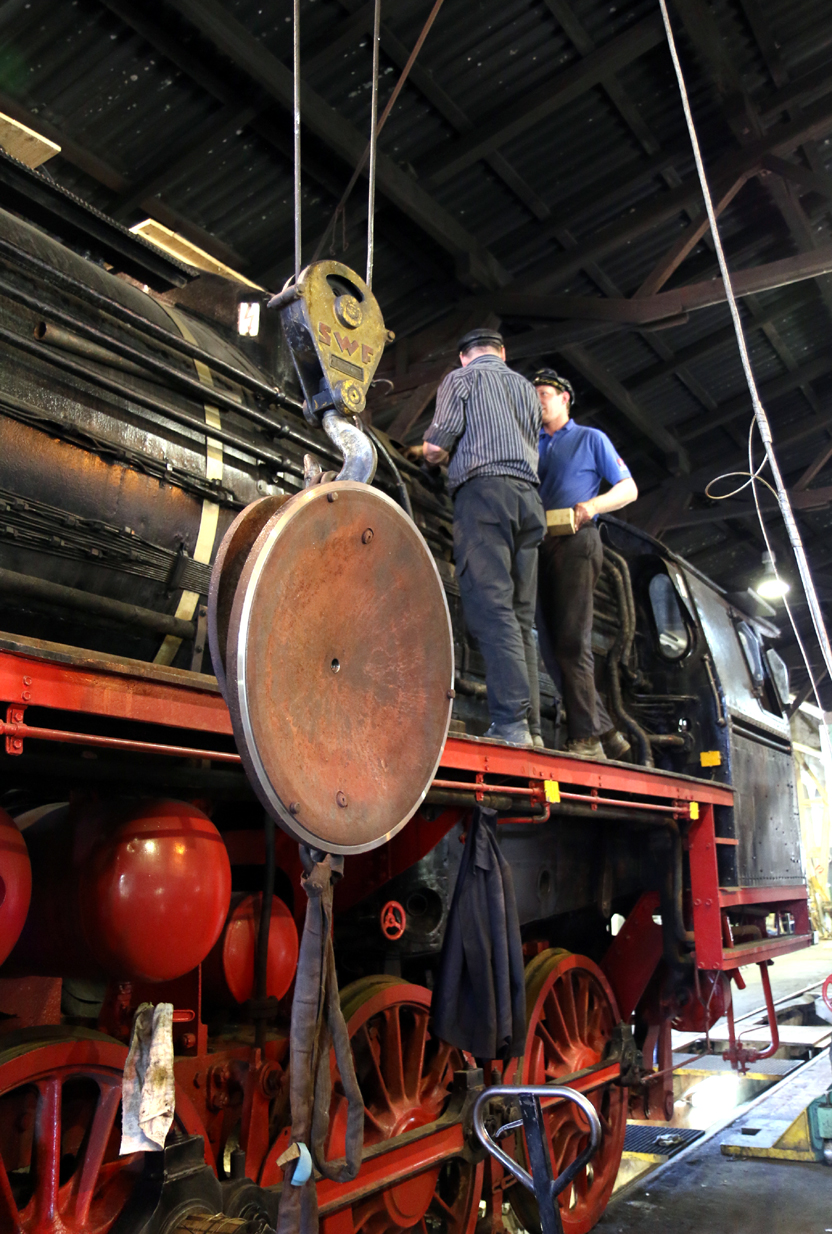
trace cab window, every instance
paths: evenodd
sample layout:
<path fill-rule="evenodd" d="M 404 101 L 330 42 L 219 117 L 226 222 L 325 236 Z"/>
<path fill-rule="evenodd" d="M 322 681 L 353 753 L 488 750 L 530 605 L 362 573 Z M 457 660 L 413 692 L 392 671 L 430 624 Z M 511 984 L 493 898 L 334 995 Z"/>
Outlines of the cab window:
<path fill-rule="evenodd" d="M 650 581 L 648 589 L 650 603 L 657 633 L 659 648 L 663 656 L 676 661 L 686 654 L 690 646 L 690 635 L 684 620 L 677 593 L 671 580 L 667 574 L 657 573 Z"/>

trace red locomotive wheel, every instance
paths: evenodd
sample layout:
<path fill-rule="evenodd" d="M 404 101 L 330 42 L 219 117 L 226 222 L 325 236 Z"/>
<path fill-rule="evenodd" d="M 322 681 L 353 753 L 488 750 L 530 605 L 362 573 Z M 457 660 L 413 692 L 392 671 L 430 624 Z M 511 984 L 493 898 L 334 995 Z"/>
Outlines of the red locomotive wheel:
<path fill-rule="evenodd" d="M 526 967 L 527 1029 L 525 1052 L 516 1074 L 519 1082 L 531 1084 L 555 1083 L 563 1076 L 598 1063 L 620 1017 L 612 991 L 602 971 L 590 959 L 560 950 L 548 950 L 537 957 Z M 603 1130 L 602 1143 L 594 1158 L 559 1198 L 564 1234 L 586 1234 L 599 1220 L 612 1193 L 624 1145 L 627 1109 L 626 1090 L 609 1084 L 587 1094 L 598 1112 Z M 586 1123 L 574 1104 L 563 1102 L 544 1111 L 549 1134 L 553 1173 L 558 1175 L 579 1154 L 589 1136 Z M 509 1192 L 512 1206 L 526 1230 L 538 1234 L 540 1227 L 534 1198 L 519 1185 Z"/>
<path fill-rule="evenodd" d="M 389 977 L 374 976 L 354 982 L 342 992 L 341 1001 L 350 1036 L 358 1080 L 365 1103 L 364 1142 L 366 1148 L 430 1123 L 439 1117 L 447 1103 L 454 1071 L 466 1066 L 460 1052 L 432 1035 L 429 1026 L 430 990 Z M 472 1234 L 476 1222 L 484 1168 L 457 1157 L 415 1174 L 402 1182 L 377 1191 L 321 1220 L 322 1234 L 395 1234 L 405 1230 L 426 1234 Z M 347 1104 L 335 1069 L 327 1155 L 330 1160 L 344 1156 Z M 271 1185 L 280 1179 L 274 1164 L 289 1140 L 287 1128 L 270 1148 L 260 1185 Z"/>
<path fill-rule="evenodd" d="M 434 1121 L 446 1106 L 454 1071 L 466 1066 L 460 1052 L 432 1035 L 429 1026 L 431 991 L 380 975 L 357 981 L 342 992 L 342 1005 L 352 1045 L 358 1080 L 365 1102 L 365 1143 L 367 1147 Z M 438 1168 L 429 1169 L 397 1185 L 374 1194 L 322 1222 L 323 1234 L 397 1234 L 401 1230 L 416 1230 L 424 1234 L 471 1234 L 476 1221 L 482 1183 L 482 1166 L 473 1166 L 461 1159 L 451 1159 Z M 334 1158 L 343 1155 L 347 1105 L 336 1076 L 327 1157 Z"/>
<path fill-rule="evenodd" d="M 107 1234 L 127 1203 L 143 1164 L 143 1153 L 119 1158 L 121 1085 L 127 1050 L 121 1043 L 97 1034 L 71 1037 L 72 1030 L 60 1030 L 60 1039 L 46 1030 L 41 1041 L 22 1041 L 12 1033 L 0 1052 L 0 1230 L 16 1234 Z M 187 1134 L 205 1134 L 201 1122 L 190 1101 L 177 1092 L 176 1122 Z"/>

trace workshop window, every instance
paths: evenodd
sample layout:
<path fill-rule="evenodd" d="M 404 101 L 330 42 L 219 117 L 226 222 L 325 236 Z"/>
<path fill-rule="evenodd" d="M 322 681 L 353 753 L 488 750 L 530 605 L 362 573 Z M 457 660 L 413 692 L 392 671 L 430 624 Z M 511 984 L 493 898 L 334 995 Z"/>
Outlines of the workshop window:
<path fill-rule="evenodd" d="M 689 650 L 690 640 L 688 629 L 685 623 L 676 591 L 669 576 L 663 573 L 657 573 L 650 581 L 648 590 L 651 607 L 656 629 L 660 651 L 666 658 L 674 660 L 680 659 Z"/>

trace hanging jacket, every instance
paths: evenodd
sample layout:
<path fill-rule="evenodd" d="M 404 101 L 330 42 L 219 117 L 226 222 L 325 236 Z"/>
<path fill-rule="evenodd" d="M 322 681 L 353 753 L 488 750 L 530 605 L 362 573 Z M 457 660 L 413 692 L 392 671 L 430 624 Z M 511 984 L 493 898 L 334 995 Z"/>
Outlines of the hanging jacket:
<path fill-rule="evenodd" d="M 474 1055 L 476 1059 L 505 1059 L 523 1054 L 525 1035 L 525 993 L 522 945 L 511 870 L 496 840 L 496 811 L 480 808 L 472 815 L 449 914 L 432 1001 L 434 1028 L 439 1038 Z"/>

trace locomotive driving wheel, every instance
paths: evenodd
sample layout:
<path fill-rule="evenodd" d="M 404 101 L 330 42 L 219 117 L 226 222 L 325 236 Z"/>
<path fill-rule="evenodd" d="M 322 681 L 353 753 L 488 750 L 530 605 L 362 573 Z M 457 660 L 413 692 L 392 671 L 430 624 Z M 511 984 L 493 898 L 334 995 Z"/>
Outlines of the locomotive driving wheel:
<path fill-rule="evenodd" d="M 365 1148 L 435 1121 L 446 1105 L 455 1071 L 466 1067 L 461 1052 L 436 1038 L 429 1029 L 430 990 L 389 977 L 377 976 L 357 981 L 342 991 L 342 1006 L 350 1037 L 358 1080 L 365 1104 L 364 1142 Z M 404 1229 L 427 1234 L 471 1234 L 477 1217 L 483 1168 L 456 1157 L 361 1200 L 322 1223 L 324 1234 L 394 1234 Z M 336 1073 L 327 1156 L 331 1159 L 344 1153 L 347 1105 Z"/>
<path fill-rule="evenodd" d="M 516 1083 L 540 1085 L 557 1083 L 561 1077 L 599 1063 L 619 1017 L 614 995 L 602 971 L 590 959 L 560 950 L 549 950 L 536 957 L 526 968 L 527 1033 L 524 1053 L 516 1073 Z M 603 1133 L 601 1145 L 587 1166 L 558 1197 L 564 1234 L 585 1234 L 598 1222 L 610 1197 L 620 1163 L 626 1128 L 627 1096 L 624 1088 L 609 1084 L 586 1093 L 599 1115 Z M 562 1102 L 544 1109 L 553 1173 L 557 1177 L 585 1146 L 589 1132 L 586 1121 L 572 1102 Z M 534 1198 L 521 1186 L 509 1190 L 512 1207 L 526 1230 L 538 1234 L 540 1226 Z M 525 1155 L 525 1145 L 520 1144 L 521 1157 Z"/>
<path fill-rule="evenodd" d="M 125 1207 L 144 1164 L 142 1152 L 119 1158 L 121 1086 L 127 1051 L 122 1044 L 101 1034 L 43 1029 L 34 1040 L 31 1030 L 9 1036 L 0 1049 L 0 1229 L 18 1234 L 107 1234 Z M 190 1101 L 177 1090 L 176 1125 L 187 1134 L 203 1134 L 202 1124 Z"/>
<path fill-rule="evenodd" d="M 430 990 L 389 977 L 375 976 L 356 981 L 342 991 L 341 1000 L 364 1104 L 364 1141 L 365 1149 L 433 1122 L 440 1116 L 448 1100 L 454 1072 L 466 1066 L 460 1052 L 432 1035 L 429 1026 Z M 484 1168 L 459 1157 L 422 1170 L 417 1168 L 409 1178 L 361 1197 L 349 1206 L 321 1218 L 322 1234 L 398 1234 L 406 1229 L 417 1234 L 472 1234 L 477 1216 Z M 333 1058 L 333 1091 L 326 1155 L 330 1161 L 344 1156 L 348 1105 Z M 260 1182 L 266 1186 L 279 1180 L 274 1164 L 290 1138 L 288 1127 L 271 1147 Z"/>

